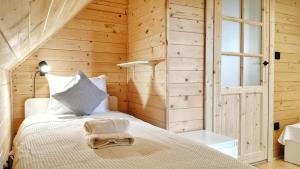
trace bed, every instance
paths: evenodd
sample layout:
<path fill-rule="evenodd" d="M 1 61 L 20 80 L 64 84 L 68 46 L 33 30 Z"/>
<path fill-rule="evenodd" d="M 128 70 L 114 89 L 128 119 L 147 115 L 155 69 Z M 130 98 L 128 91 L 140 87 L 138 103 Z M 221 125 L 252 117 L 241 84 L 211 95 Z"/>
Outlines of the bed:
<path fill-rule="evenodd" d="M 154 126 L 127 114 L 116 111 L 107 112 L 95 115 L 78 117 L 73 115 L 52 115 L 44 114 L 47 103 L 47 99 L 32 99 L 26 102 L 26 118 L 21 125 L 19 130 L 14 140 L 14 144 L 13 148 L 14 154 L 14 169 L 96 169 L 177 169 L 202 169 L 250 169 L 255 167 L 243 163 L 203 145 L 199 144 L 166 130 Z M 122 146 L 110 147 L 96 150 L 89 147 L 86 142 L 83 127 L 84 122 L 89 119 L 108 118 L 124 118 L 130 121 L 129 133 L 135 137 L 135 143 L 131 146 Z"/>

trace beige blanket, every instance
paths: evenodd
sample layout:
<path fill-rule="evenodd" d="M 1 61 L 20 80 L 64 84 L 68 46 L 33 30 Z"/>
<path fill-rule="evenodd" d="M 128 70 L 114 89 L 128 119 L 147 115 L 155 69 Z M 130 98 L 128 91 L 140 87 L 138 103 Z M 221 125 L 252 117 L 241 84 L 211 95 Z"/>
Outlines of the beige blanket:
<path fill-rule="evenodd" d="M 85 132 L 82 127 L 84 123 L 87 119 L 83 117 L 79 118 L 71 117 L 53 117 L 42 115 L 36 115 L 26 118 L 22 124 L 14 141 L 15 159 L 13 169 L 109 169 L 202 169 L 249 169 L 254 167 L 242 163 L 228 156 L 222 154 L 203 145 L 200 145 L 168 131 L 155 127 L 149 124 L 125 114 L 109 112 L 98 115 L 90 116 L 88 118 L 124 118 L 130 120 L 130 125 L 128 132 L 135 137 L 135 143 L 131 146 L 117 146 L 96 150 L 89 147 L 85 139 Z"/>

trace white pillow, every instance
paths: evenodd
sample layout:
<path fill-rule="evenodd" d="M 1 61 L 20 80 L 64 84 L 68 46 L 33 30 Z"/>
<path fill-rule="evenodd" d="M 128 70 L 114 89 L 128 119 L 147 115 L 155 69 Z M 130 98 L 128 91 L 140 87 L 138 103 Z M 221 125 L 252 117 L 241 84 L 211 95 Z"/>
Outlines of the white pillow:
<path fill-rule="evenodd" d="M 46 79 L 47 77 L 49 87 L 50 95 L 49 103 L 47 111 L 47 113 L 54 114 L 63 114 L 72 113 L 72 110 L 65 106 L 61 103 L 52 97 L 52 95 L 66 90 L 68 88 L 66 87 L 71 87 L 71 84 L 69 83 L 75 83 L 74 78 L 74 76 L 61 76 L 49 74 L 46 74 Z"/>
<path fill-rule="evenodd" d="M 97 77 L 88 78 L 92 81 L 92 83 L 95 85 L 101 90 L 105 92 L 107 94 L 106 78 L 105 75 L 101 75 Z M 109 110 L 109 108 L 108 97 L 102 101 L 95 109 L 92 114 L 94 114 L 104 112 L 108 112 Z"/>
<path fill-rule="evenodd" d="M 47 113 L 56 114 L 65 114 L 72 113 L 72 110 L 65 106 L 54 98 L 53 99 L 52 94 L 59 93 L 66 90 L 76 84 L 80 77 L 76 78 L 78 80 L 74 80 L 74 76 L 62 76 L 50 74 L 47 74 L 46 77 L 48 81 L 50 93 L 50 98 Z M 98 77 L 89 78 L 93 83 L 95 85 L 100 89 L 107 93 L 106 83 L 106 79 L 104 75 L 102 75 Z M 95 109 L 92 114 L 96 113 L 105 112 L 109 111 L 108 106 L 108 98 L 107 98 L 101 102 Z"/>

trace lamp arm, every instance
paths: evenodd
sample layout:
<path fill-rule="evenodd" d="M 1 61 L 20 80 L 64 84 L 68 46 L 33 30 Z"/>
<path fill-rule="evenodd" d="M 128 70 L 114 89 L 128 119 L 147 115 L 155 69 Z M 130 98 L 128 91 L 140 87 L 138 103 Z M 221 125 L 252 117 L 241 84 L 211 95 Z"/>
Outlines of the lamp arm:
<path fill-rule="evenodd" d="M 34 75 L 33 82 L 33 94 L 32 98 L 35 98 L 35 91 L 36 81 L 36 77 L 39 72 L 40 74 L 40 71 L 36 71 Z"/>

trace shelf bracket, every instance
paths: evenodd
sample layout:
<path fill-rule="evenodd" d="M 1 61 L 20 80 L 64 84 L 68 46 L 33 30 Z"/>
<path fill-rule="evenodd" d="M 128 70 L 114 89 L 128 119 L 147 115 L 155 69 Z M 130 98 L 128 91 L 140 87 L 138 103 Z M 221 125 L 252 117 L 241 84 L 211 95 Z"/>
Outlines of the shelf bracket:
<path fill-rule="evenodd" d="M 166 59 L 155 59 L 157 60 L 141 61 L 137 61 L 129 62 L 118 64 L 117 65 L 117 66 L 127 68 L 133 68 L 133 77 L 135 80 L 135 71 L 136 65 L 147 65 L 152 67 L 152 81 L 155 77 L 155 75 L 156 65 L 165 60 Z"/>

